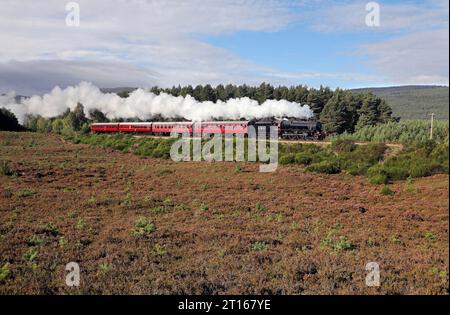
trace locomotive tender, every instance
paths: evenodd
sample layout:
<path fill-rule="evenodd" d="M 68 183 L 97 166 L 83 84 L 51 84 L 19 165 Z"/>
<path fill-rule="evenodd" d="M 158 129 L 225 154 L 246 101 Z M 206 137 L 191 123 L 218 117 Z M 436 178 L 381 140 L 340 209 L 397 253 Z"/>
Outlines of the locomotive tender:
<path fill-rule="evenodd" d="M 244 121 L 214 121 L 193 123 L 188 121 L 182 122 L 133 122 L 111 123 L 93 123 L 90 127 L 92 133 L 116 133 L 147 134 L 159 136 L 169 136 L 171 132 L 176 132 L 180 133 L 188 131 L 190 133 L 218 133 L 225 134 L 229 133 L 238 134 L 247 134 L 250 126 L 254 126 L 258 133 L 264 132 L 268 138 L 271 126 L 277 126 L 278 130 L 279 138 L 283 139 L 302 140 L 322 140 L 325 136 L 320 122 L 314 119 L 303 119 L 293 118 L 275 119 L 271 118 L 267 119 Z"/>

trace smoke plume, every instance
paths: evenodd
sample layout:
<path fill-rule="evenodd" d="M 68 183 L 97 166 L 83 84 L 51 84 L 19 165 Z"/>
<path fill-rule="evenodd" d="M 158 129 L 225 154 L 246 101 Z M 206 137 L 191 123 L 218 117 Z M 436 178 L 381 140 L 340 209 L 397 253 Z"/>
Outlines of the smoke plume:
<path fill-rule="evenodd" d="M 0 96 L 0 107 L 5 107 L 11 110 L 22 123 L 26 114 L 40 115 L 44 117 L 53 117 L 61 114 L 68 108 L 73 109 L 79 103 L 83 104 L 87 114 L 91 109 L 99 109 L 109 118 L 138 118 L 143 120 L 148 119 L 156 115 L 160 115 L 165 118 L 183 118 L 194 121 L 204 121 L 214 119 L 254 119 L 274 116 L 278 117 L 288 117 L 309 118 L 314 115 L 309 106 L 283 100 L 268 100 L 259 106 L 258 102 L 247 97 L 214 102 L 209 101 L 199 102 L 189 95 L 185 97 L 177 97 L 164 93 L 157 95 L 142 89 L 132 91 L 127 98 L 122 98 L 113 93 L 104 93 L 98 88 L 89 82 L 82 82 L 75 86 L 63 89 L 56 87 L 49 93 L 42 96 L 37 95 L 18 101 L 13 92 Z"/>

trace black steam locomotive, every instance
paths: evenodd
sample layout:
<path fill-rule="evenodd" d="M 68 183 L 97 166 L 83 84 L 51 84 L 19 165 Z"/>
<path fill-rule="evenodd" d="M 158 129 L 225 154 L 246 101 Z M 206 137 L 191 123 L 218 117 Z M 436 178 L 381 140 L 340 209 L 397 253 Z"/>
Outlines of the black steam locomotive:
<path fill-rule="evenodd" d="M 271 126 L 278 126 L 278 134 L 279 138 L 283 139 L 300 140 L 321 140 L 325 138 L 325 132 L 323 131 L 321 123 L 315 119 L 284 118 L 282 119 L 267 118 L 269 119 L 253 120 L 249 121 L 249 126 L 254 126 L 258 133 L 262 132 L 266 133 L 266 136 L 269 137 L 270 129 Z"/>

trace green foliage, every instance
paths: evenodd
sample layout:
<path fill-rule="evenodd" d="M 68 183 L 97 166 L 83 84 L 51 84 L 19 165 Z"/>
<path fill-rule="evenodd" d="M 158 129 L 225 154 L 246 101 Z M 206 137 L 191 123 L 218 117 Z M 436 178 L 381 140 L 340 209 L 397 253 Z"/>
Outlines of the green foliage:
<path fill-rule="evenodd" d="M 287 164 L 291 164 L 295 162 L 295 154 L 286 154 L 288 155 L 281 156 L 279 159 L 279 164 L 283 165 Z"/>
<path fill-rule="evenodd" d="M 200 209 L 203 213 L 204 212 L 209 210 L 209 207 L 207 203 L 203 202 L 202 204 L 201 202 Z"/>
<path fill-rule="evenodd" d="M 340 173 L 342 171 L 341 170 L 337 161 L 329 160 L 331 161 L 324 161 L 317 163 L 310 164 L 306 169 L 307 171 L 319 173 L 334 174 Z"/>
<path fill-rule="evenodd" d="M 28 251 L 24 253 L 23 258 L 26 261 L 31 263 L 33 262 L 37 259 L 39 252 L 37 248 L 32 247 L 28 249 Z"/>
<path fill-rule="evenodd" d="M 99 269 L 101 273 L 105 274 L 109 272 L 112 268 L 112 264 L 107 263 L 103 263 L 99 265 Z"/>
<path fill-rule="evenodd" d="M 368 179 L 369 183 L 374 184 L 386 184 L 388 182 L 388 178 L 386 174 L 376 174 L 374 175 L 369 177 Z"/>
<path fill-rule="evenodd" d="M 156 243 L 153 248 L 152 254 L 154 255 L 152 256 L 165 256 L 167 254 L 167 250 L 166 250 L 165 246 L 161 245 L 157 243 Z"/>
<path fill-rule="evenodd" d="M 266 246 L 265 242 L 259 241 L 255 241 L 250 245 L 250 249 L 253 251 L 262 251 L 267 249 L 267 244 Z"/>
<path fill-rule="evenodd" d="M 159 214 L 162 214 L 167 213 L 168 210 L 167 207 L 163 206 L 158 206 L 153 208 L 152 207 L 151 212 Z"/>
<path fill-rule="evenodd" d="M 160 176 L 161 175 L 166 174 L 171 174 L 175 173 L 175 170 L 167 169 L 163 169 L 159 171 Z"/>
<path fill-rule="evenodd" d="M 27 245 L 30 246 L 37 246 L 41 245 L 44 241 L 44 239 L 39 237 L 40 236 L 34 235 L 27 240 Z"/>
<path fill-rule="evenodd" d="M 21 197 L 27 197 L 31 196 L 35 194 L 35 191 L 34 190 L 25 188 L 25 189 L 18 190 L 16 193 L 16 196 Z"/>
<path fill-rule="evenodd" d="M 428 241 L 433 241 L 437 240 L 437 236 L 432 232 L 428 231 L 430 232 L 426 232 L 424 236 Z"/>
<path fill-rule="evenodd" d="M 427 119 L 429 113 L 435 113 L 437 118 L 448 120 L 449 118 L 449 111 L 448 107 L 449 101 L 449 86 L 402 86 L 401 87 L 371 88 L 351 90 L 354 93 L 366 93 L 371 92 L 383 99 L 392 107 L 393 115 L 405 119 Z"/>
<path fill-rule="evenodd" d="M 337 252 L 340 252 L 346 250 L 350 250 L 354 248 L 354 245 L 349 241 L 347 237 L 342 235 L 340 236 L 337 235 L 338 231 L 342 228 L 342 225 L 338 224 L 328 230 L 326 236 L 321 240 L 321 244 L 323 247 L 327 247 Z"/>
<path fill-rule="evenodd" d="M 362 127 L 352 134 L 346 133 L 339 136 L 330 136 L 329 140 L 344 139 L 358 141 L 387 142 L 399 142 L 408 145 L 419 142 L 427 142 L 430 136 L 430 121 L 424 120 L 407 120 L 399 122 L 390 122 L 373 126 L 366 126 Z M 438 142 L 448 142 L 449 138 L 449 125 L 448 121 L 435 121 L 433 129 L 433 139 Z"/>
<path fill-rule="evenodd" d="M 357 147 L 357 145 L 352 140 L 348 139 L 339 139 L 337 140 L 332 142 L 331 147 L 332 150 L 338 154 L 345 153 L 349 153 L 354 151 Z"/>
<path fill-rule="evenodd" d="M 264 212 L 266 211 L 266 207 L 260 202 L 257 202 L 256 206 L 255 207 L 256 212 Z"/>
<path fill-rule="evenodd" d="M 381 190 L 380 193 L 383 195 L 393 195 L 395 194 L 390 188 L 388 185 L 384 185 Z"/>
<path fill-rule="evenodd" d="M 7 279 L 10 274 L 9 264 L 7 263 L 4 264 L 4 265 L 0 267 L 0 282 L 2 282 Z"/>
<path fill-rule="evenodd" d="M 132 231 L 132 235 L 136 237 L 140 237 L 147 236 L 156 230 L 155 225 L 148 219 L 144 217 L 139 217 L 135 222 L 134 228 Z"/>
<path fill-rule="evenodd" d="M 398 155 L 390 157 L 382 164 L 378 164 L 374 165 L 368 169 L 367 174 L 372 177 L 381 175 L 387 177 L 388 180 L 404 180 L 408 178 L 412 178 L 428 176 L 438 173 L 448 173 L 448 144 L 431 141 L 408 146 Z"/>
<path fill-rule="evenodd" d="M 19 174 L 18 172 L 12 169 L 8 161 L 1 161 L 0 164 L 0 175 L 9 176 L 18 176 Z"/>
<path fill-rule="evenodd" d="M 59 233 L 59 231 L 57 227 L 54 223 L 50 222 L 44 227 L 45 232 L 50 234 L 54 236 L 58 235 Z"/>
<path fill-rule="evenodd" d="M 305 165 L 305 166 L 310 164 L 314 159 L 313 155 L 312 155 L 309 153 L 297 153 L 299 154 L 295 154 L 295 163 Z"/>

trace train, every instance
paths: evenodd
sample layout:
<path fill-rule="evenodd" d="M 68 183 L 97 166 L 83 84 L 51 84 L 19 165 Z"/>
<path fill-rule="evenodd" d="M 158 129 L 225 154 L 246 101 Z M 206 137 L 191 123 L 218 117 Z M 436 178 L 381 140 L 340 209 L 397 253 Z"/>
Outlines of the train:
<path fill-rule="evenodd" d="M 193 122 L 189 121 L 177 122 L 124 122 L 92 123 L 90 127 L 91 133 L 116 133 L 145 134 L 157 136 L 169 136 L 172 132 L 176 132 L 180 133 L 184 132 L 195 133 L 218 133 L 225 134 L 229 133 L 249 135 L 249 127 L 253 126 L 258 133 L 263 132 L 268 138 L 270 134 L 270 126 L 278 126 L 278 136 L 280 139 L 303 140 L 322 140 L 325 136 L 321 123 L 315 119 L 307 119 L 289 118 L 277 119 L 269 118 L 267 119 L 241 121 L 213 121 Z"/>

